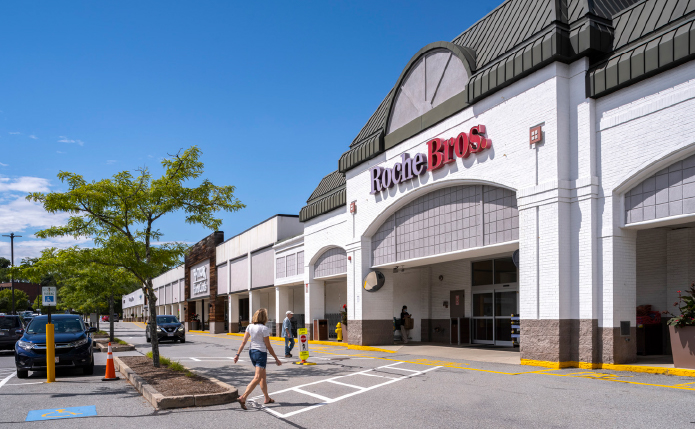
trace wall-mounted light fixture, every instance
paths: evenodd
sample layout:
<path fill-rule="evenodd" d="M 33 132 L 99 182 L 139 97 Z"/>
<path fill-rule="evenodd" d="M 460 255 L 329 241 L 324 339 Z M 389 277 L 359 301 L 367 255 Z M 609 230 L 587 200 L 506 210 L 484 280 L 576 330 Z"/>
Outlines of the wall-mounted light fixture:
<path fill-rule="evenodd" d="M 438 279 L 441 281 L 443 281 L 444 277 L 443 275 L 439 275 Z"/>

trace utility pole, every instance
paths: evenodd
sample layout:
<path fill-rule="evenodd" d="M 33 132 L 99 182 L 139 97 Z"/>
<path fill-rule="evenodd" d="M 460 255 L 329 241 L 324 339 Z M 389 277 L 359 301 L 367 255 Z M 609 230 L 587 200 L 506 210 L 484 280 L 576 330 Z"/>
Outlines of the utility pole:
<path fill-rule="evenodd" d="M 11 284 L 12 306 L 12 314 L 14 315 L 16 314 L 15 307 L 14 280 L 14 273 L 12 273 L 11 278 Z M 14 267 L 14 259 L 13 246 L 14 238 L 16 237 L 18 238 L 23 236 L 14 235 L 16 234 L 12 233 L 9 235 L 3 235 L 3 237 L 10 237 L 11 241 L 11 267 Z"/>

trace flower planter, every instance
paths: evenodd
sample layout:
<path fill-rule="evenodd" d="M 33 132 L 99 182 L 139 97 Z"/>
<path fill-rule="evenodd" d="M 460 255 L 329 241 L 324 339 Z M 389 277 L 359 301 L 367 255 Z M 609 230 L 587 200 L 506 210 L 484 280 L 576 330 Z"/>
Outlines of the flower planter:
<path fill-rule="evenodd" d="M 695 326 L 669 326 L 670 338 L 674 364 L 675 368 L 695 369 Z"/>
<path fill-rule="evenodd" d="M 195 320 L 191 322 L 191 326 L 190 330 L 199 330 L 200 326 L 199 325 L 199 321 L 197 321 Z"/>
<path fill-rule="evenodd" d="M 348 325 L 346 324 L 342 324 L 341 328 L 342 330 L 342 342 L 348 343 Z"/>

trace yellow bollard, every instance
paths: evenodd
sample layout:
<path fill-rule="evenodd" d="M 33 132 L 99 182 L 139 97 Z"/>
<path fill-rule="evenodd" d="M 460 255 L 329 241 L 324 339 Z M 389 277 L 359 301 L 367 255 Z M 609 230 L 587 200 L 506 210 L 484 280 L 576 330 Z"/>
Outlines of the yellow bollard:
<path fill-rule="evenodd" d="M 337 341 L 342 341 L 342 327 L 341 322 L 338 322 L 336 326 L 337 329 L 335 331 L 337 334 Z"/>
<path fill-rule="evenodd" d="M 47 383 L 55 382 L 55 352 L 54 329 L 54 324 L 46 324 L 46 356 L 47 378 Z"/>

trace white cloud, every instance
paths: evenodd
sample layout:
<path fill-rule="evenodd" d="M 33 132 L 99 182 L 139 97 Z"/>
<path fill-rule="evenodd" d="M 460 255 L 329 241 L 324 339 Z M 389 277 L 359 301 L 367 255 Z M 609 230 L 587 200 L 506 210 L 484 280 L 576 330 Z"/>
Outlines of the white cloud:
<path fill-rule="evenodd" d="M 49 186 L 50 182 L 46 179 L 37 177 L 25 176 L 15 178 L 11 178 L 0 176 L 0 192 L 22 192 L 26 193 L 37 192 L 49 192 Z"/>
<path fill-rule="evenodd" d="M 75 143 L 79 145 L 79 146 L 83 146 L 84 144 L 84 142 L 80 140 L 76 139 L 69 139 L 68 137 L 64 136 L 59 136 L 59 138 L 58 142 L 65 143 Z"/>
<path fill-rule="evenodd" d="M 18 132 L 10 132 L 7 134 L 14 135 L 18 135 L 22 133 Z"/>
<path fill-rule="evenodd" d="M 37 137 L 36 136 L 32 134 L 33 135 L 29 135 L 29 138 L 37 140 L 39 138 Z"/>
<path fill-rule="evenodd" d="M 15 264 L 21 263 L 22 259 L 28 258 L 39 257 L 42 250 L 52 247 L 61 249 L 79 245 L 83 247 L 90 247 L 83 244 L 90 243 L 90 240 L 85 238 L 76 240 L 70 237 L 63 237 L 47 239 L 41 239 L 37 238 L 33 235 L 28 234 L 24 235 L 20 233 L 23 237 L 14 239 L 14 250 Z M 0 241 L 0 256 L 10 259 L 11 251 L 9 240 L 5 241 Z"/>
<path fill-rule="evenodd" d="M 61 154 L 63 154 L 67 152 L 60 151 L 56 151 L 56 153 Z"/>
<path fill-rule="evenodd" d="M 9 164 L 5 164 L 1 162 L 0 161 L 0 166 L 7 167 L 5 166 L 9 166 Z"/>
<path fill-rule="evenodd" d="M 70 215 L 66 213 L 56 214 L 51 214 L 45 211 L 41 205 L 37 203 L 28 201 L 23 196 L 19 196 L 0 206 L 0 232 L 5 233 L 23 231 L 29 228 L 38 229 L 46 228 L 55 225 L 61 225 L 67 222 Z"/>
<path fill-rule="evenodd" d="M 108 160 L 107 159 L 106 164 L 114 164 L 118 161 L 114 160 Z"/>

